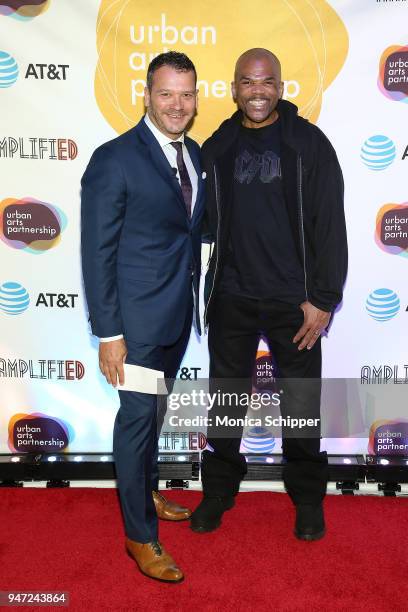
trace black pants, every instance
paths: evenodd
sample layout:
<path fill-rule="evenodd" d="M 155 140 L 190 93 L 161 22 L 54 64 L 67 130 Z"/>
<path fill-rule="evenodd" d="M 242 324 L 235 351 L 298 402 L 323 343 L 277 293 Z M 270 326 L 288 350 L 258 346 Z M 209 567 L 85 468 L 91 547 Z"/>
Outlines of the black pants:
<path fill-rule="evenodd" d="M 294 415 L 313 418 L 320 417 L 321 346 L 319 338 L 311 350 L 298 351 L 298 345 L 293 343 L 293 338 L 303 322 L 303 312 L 298 306 L 269 300 L 259 300 L 223 294 L 219 294 L 209 329 L 210 379 L 239 379 L 240 393 L 246 383 L 249 393 L 259 340 L 262 335 L 266 338 L 279 370 L 281 379 L 305 379 L 305 384 L 312 383 L 306 403 L 303 398 L 302 405 L 285 405 L 285 412 Z M 319 503 L 325 495 L 328 475 L 327 457 L 325 452 L 320 452 L 320 436 L 305 438 L 288 436 L 283 429 L 283 454 L 286 460 L 283 477 L 287 491 L 294 503 Z M 202 477 L 204 495 L 229 496 L 237 493 L 239 485 L 247 470 L 245 458 L 240 452 L 240 437 L 219 437 L 219 431 L 214 437 L 208 429 L 208 441 L 214 452 L 207 450 L 203 452 Z M 225 413 L 226 409 L 216 404 L 211 412 L 211 417 Z M 237 417 L 245 416 L 246 408 L 236 406 Z M 229 386 L 232 391 L 232 382 L 225 382 Z"/>

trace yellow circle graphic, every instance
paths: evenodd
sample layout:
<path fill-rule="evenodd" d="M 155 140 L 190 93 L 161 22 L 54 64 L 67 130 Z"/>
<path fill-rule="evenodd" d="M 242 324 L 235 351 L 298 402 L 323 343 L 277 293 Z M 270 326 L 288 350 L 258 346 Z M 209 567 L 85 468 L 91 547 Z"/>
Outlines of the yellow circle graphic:
<path fill-rule="evenodd" d="M 323 93 L 341 70 L 348 52 L 348 36 L 346 28 L 338 15 L 325 0 L 257 0 L 256 9 L 250 9 L 248 0 L 211 0 L 187 3 L 183 1 L 140 3 L 133 0 L 101 0 L 97 23 L 97 40 L 98 60 L 95 79 L 95 94 L 98 105 L 105 119 L 120 134 L 135 125 L 144 113 L 143 92 L 148 64 L 154 56 L 165 51 L 174 50 L 186 53 L 195 64 L 198 74 L 199 110 L 189 135 L 202 143 L 235 108 L 230 91 L 235 62 L 241 53 L 252 47 L 264 47 L 275 53 L 281 60 L 285 85 L 284 97 L 298 106 L 301 115 L 315 122 L 319 116 Z"/>

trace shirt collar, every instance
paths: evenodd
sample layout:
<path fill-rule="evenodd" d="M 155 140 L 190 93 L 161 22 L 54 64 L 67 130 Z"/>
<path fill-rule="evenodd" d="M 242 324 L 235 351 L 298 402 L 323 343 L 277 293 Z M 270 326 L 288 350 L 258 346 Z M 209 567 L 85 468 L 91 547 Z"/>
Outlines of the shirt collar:
<path fill-rule="evenodd" d="M 150 118 L 147 112 L 144 117 L 144 120 L 147 126 L 151 131 L 161 147 L 164 147 L 170 143 L 176 142 L 180 142 L 184 143 L 184 132 L 178 139 L 174 140 L 169 138 L 160 131 L 153 123 Z"/>

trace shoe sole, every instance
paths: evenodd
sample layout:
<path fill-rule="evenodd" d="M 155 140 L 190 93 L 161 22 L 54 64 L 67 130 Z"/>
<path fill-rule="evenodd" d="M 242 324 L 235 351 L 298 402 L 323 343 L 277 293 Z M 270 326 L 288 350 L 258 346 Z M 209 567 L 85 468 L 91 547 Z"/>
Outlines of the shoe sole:
<path fill-rule="evenodd" d="M 149 578 L 160 582 L 163 582 L 171 584 L 177 584 L 181 583 L 184 579 L 184 574 L 180 579 L 176 580 L 170 580 L 158 577 L 155 577 L 148 574 L 141 569 L 137 562 L 132 555 L 127 549 L 126 553 L 135 564 L 140 573 Z"/>
<path fill-rule="evenodd" d="M 159 520 L 163 521 L 172 522 L 181 522 L 185 521 L 190 520 L 191 516 L 191 515 L 188 517 L 184 518 L 170 519 L 158 516 Z"/>
<path fill-rule="evenodd" d="M 326 531 L 324 528 L 323 530 L 314 534 L 303 534 L 295 530 L 294 533 L 295 537 L 300 540 L 307 541 L 316 541 L 322 539 L 325 535 Z"/>
<path fill-rule="evenodd" d="M 190 525 L 191 530 L 197 533 L 208 533 L 214 531 L 218 528 L 219 528 L 221 524 L 221 519 L 220 521 L 210 528 L 202 525 L 200 527 L 200 525 L 196 527 L 191 524 Z M 226 506 L 225 507 L 224 511 L 227 511 L 231 509 L 235 506 L 235 501 L 236 500 L 232 499 L 231 503 Z"/>
<path fill-rule="evenodd" d="M 195 532 L 198 533 L 208 533 L 214 531 L 221 526 L 221 521 L 218 522 L 218 523 L 209 527 L 201 525 L 197 526 L 190 525 L 190 529 Z"/>

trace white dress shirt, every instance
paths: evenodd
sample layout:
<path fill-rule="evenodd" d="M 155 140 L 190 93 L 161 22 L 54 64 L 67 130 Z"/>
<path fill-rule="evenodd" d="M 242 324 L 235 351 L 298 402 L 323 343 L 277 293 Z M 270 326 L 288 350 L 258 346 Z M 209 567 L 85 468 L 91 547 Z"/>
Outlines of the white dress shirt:
<path fill-rule="evenodd" d="M 182 149 L 184 161 L 189 175 L 192 187 L 192 191 L 191 214 L 193 214 L 194 208 L 196 202 L 198 187 L 198 177 L 186 146 L 184 142 L 184 132 L 178 139 L 171 139 L 161 132 L 152 122 L 148 114 L 146 114 L 144 120 L 147 126 L 151 131 L 161 147 L 171 167 L 174 168 L 177 178 L 180 184 L 180 178 L 177 163 L 177 150 L 170 144 L 173 142 L 182 142 Z M 100 342 L 107 342 L 123 338 L 123 334 L 111 337 L 100 338 Z"/>

